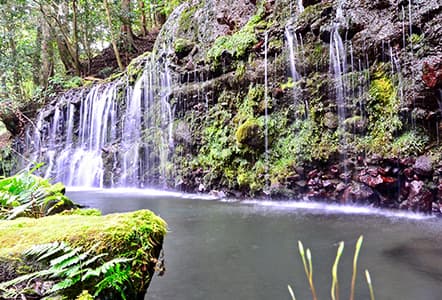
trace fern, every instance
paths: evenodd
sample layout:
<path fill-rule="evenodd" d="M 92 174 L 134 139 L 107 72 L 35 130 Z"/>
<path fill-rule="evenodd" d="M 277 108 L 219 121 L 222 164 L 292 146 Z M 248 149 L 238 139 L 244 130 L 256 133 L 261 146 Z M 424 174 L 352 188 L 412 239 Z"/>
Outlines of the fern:
<path fill-rule="evenodd" d="M 125 269 L 121 269 L 120 263 L 116 263 L 106 271 L 104 278 L 96 285 L 96 291 L 94 295 L 95 297 L 107 289 L 113 289 L 119 292 L 120 295 L 123 300 L 126 300 L 126 296 L 124 292 L 124 287 L 131 283 L 130 276 L 130 268 L 126 267 Z"/>
<path fill-rule="evenodd" d="M 126 258 L 117 258 L 107 261 L 102 260 L 108 255 L 106 253 L 94 254 L 100 243 L 94 245 L 85 252 L 82 247 L 73 248 L 63 242 L 55 242 L 47 244 L 36 245 L 23 252 L 23 256 L 48 265 L 47 269 L 20 276 L 10 281 L 0 284 L 0 297 L 10 293 L 18 294 L 23 293 L 7 289 L 20 283 L 29 282 L 37 278 L 51 278 L 56 282 L 46 295 L 55 295 L 61 291 L 74 288 L 79 283 L 85 283 L 93 278 L 97 280 L 95 295 L 98 295 L 105 290 L 111 289 L 116 291 L 121 295 L 122 299 L 126 299 L 125 291 L 125 287 L 130 285 L 130 265 L 126 264 L 134 259 Z"/>
<path fill-rule="evenodd" d="M 49 181 L 40 177 L 33 175 L 34 171 L 42 165 L 38 165 L 30 171 L 23 171 L 13 176 L 5 178 L 0 178 L 0 218 L 9 219 L 13 219 L 21 216 L 32 217 L 36 218 L 51 214 L 67 204 L 75 206 L 67 197 L 63 195 L 64 186 L 60 184 L 51 185 Z"/>

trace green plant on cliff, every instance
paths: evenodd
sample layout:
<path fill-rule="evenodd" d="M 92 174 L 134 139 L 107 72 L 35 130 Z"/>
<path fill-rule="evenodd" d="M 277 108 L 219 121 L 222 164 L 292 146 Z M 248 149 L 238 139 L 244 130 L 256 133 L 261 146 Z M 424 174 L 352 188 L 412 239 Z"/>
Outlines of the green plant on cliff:
<path fill-rule="evenodd" d="M 260 5 L 256 14 L 252 16 L 249 20 L 240 30 L 233 34 L 228 36 L 228 35 L 218 37 L 212 46 L 208 51 L 206 57 L 207 61 L 212 63 L 212 66 L 216 68 L 219 66 L 221 57 L 224 52 L 228 52 L 233 58 L 238 59 L 244 57 L 249 49 L 258 42 L 258 40 L 254 29 L 259 26 L 263 27 L 267 26 L 263 20 L 265 12 L 263 5 Z"/>
<path fill-rule="evenodd" d="M 401 128 L 402 124 L 398 114 L 399 108 L 399 100 L 397 96 L 397 92 L 392 80 L 383 69 L 381 65 L 372 75 L 372 80 L 370 85 L 368 101 L 367 102 L 368 126 L 368 133 L 365 139 L 364 138 L 365 148 L 371 153 L 375 153 L 383 155 L 388 154 L 391 149 L 391 144 L 394 138 L 395 133 Z"/>
<path fill-rule="evenodd" d="M 402 155 L 403 156 L 417 155 L 421 154 L 424 150 L 429 141 L 429 137 L 425 134 L 423 130 L 418 130 L 414 131 L 408 131 L 404 133 L 393 142 L 391 148 L 391 153 L 396 156 Z"/>

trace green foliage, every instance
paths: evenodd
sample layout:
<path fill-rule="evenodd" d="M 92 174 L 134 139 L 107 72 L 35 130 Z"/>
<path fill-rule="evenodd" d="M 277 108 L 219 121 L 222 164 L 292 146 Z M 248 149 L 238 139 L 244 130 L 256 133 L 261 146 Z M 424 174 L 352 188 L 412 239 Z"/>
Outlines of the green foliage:
<path fill-rule="evenodd" d="M 48 244 L 36 245 L 25 251 L 23 255 L 27 260 L 31 259 L 47 267 L 30 274 L 24 275 L 7 282 L 1 283 L 0 288 L 6 290 L 21 282 L 30 280 L 30 275 L 34 278 L 50 280 L 54 280 L 55 284 L 47 291 L 46 295 L 54 296 L 60 294 L 69 294 L 78 290 L 78 286 L 86 286 L 92 290 L 95 289 L 94 296 L 102 295 L 105 290 L 113 292 L 114 290 L 118 292 L 123 299 L 126 299 L 126 287 L 130 287 L 130 266 L 128 263 L 132 260 L 127 258 L 115 258 L 105 262 L 106 253 L 95 254 L 95 250 L 99 246 L 96 244 L 84 252 L 82 247 L 72 248 L 65 243 L 61 242 L 54 242 Z M 25 291 L 16 292 L 19 296 Z M 124 270 L 120 267 L 124 265 Z"/>
<path fill-rule="evenodd" d="M 189 51 L 193 48 L 194 44 L 190 41 L 185 39 L 179 38 L 177 38 L 174 42 L 174 50 L 175 52 L 178 56 L 183 53 Z"/>
<path fill-rule="evenodd" d="M 76 207 L 64 194 L 64 186 L 60 183 L 53 185 L 47 180 L 32 174 L 35 169 L 30 171 L 23 171 L 11 177 L 0 179 L 0 219 L 13 219 L 20 216 L 24 216 L 38 218 L 58 212 L 68 207 Z"/>
<path fill-rule="evenodd" d="M 74 299 L 81 290 L 87 290 L 103 299 L 113 299 L 118 298 L 135 299 L 137 294 L 145 291 L 150 280 L 150 272 L 154 272 L 155 258 L 159 253 L 159 249 L 166 231 L 166 226 L 163 220 L 146 210 L 131 213 L 102 216 L 62 215 L 49 216 L 38 220 L 23 218 L 11 221 L 0 221 L 0 242 L 3 246 L 0 250 L 0 258 L 9 260 L 16 260 L 22 265 L 27 265 L 26 270 L 22 270 L 24 275 L 0 284 L 0 298 L 10 293 L 19 298 L 19 295 L 28 293 L 27 289 L 21 289 L 25 284 L 34 280 L 47 283 L 50 289 L 46 294 L 50 296 L 64 296 L 68 299 Z"/>
<path fill-rule="evenodd" d="M 197 5 L 191 5 L 182 12 L 178 21 L 179 27 L 181 30 L 185 32 L 190 30 L 193 24 L 193 17 L 198 7 Z"/>
<path fill-rule="evenodd" d="M 71 77 L 63 76 L 59 74 L 55 74 L 57 75 L 52 76 L 49 80 L 50 87 L 49 88 L 55 91 L 58 90 L 65 90 L 83 86 L 83 79 L 77 76 Z"/>
<path fill-rule="evenodd" d="M 89 293 L 87 290 L 83 290 L 81 294 L 77 296 L 76 300 L 94 300 L 94 298 Z"/>
<path fill-rule="evenodd" d="M 391 154 L 395 156 L 401 155 L 404 156 L 417 155 L 421 154 L 424 150 L 425 146 L 429 143 L 429 137 L 422 131 L 407 131 L 399 137 L 395 139 L 391 146 Z"/>
<path fill-rule="evenodd" d="M 236 138 L 236 142 L 241 146 L 247 145 L 251 147 L 262 147 L 264 139 L 263 125 L 257 120 L 253 118 L 249 118 L 244 123 L 239 126 L 235 134 Z"/>
<path fill-rule="evenodd" d="M 235 79 L 237 80 L 241 80 L 244 76 L 246 72 L 246 66 L 244 62 L 238 62 L 235 72 Z"/>
<path fill-rule="evenodd" d="M 420 43 L 423 39 L 423 35 L 418 35 L 420 34 L 413 33 L 412 35 L 408 37 L 408 42 L 414 44 L 414 45 Z"/>
<path fill-rule="evenodd" d="M 208 51 L 206 57 L 208 62 L 211 62 L 215 68 L 219 66 L 221 57 L 224 51 L 228 52 L 232 57 L 238 59 L 244 57 L 247 52 L 252 46 L 258 42 L 258 40 L 254 29 L 258 26 L 263 26 L 267 24 L 263 21 L 264 15 L 264 10 L 262 6 L 261 6 L 256 14 L 250 18 L 248 22 L 237 32 L 229 36 L 221 36 L 217 38 L 212 46 Z"/>
<path fill-rule="evenodd" d="M 388 154 L 391 149 L 391 144 L 394 138 L 394 133 L 401 128 L 402 122 L 400 121 L 398 113 L 399 109 L 399 100 L 397 96 L 397 92 L 393 84 L 394 83 L 380 67 L 373 75 L 369 91 L 369 97 L 367 103 L 368 125 L 368 133 L 364 141 L 364 148 L 368 150 L 369 153 L 377 153 L 383 155 Z"/>
<path fill-rule="evenodd" d="M 292 77 L 289 77 L 287 81 L 287 82 L 283 83 L 282 82 L 280 86 L 281 88 L 283 90 L 293 89 L 295 85 L 295 84 Z"/>
<path fill-rule="evenodd" d="M 124 269 L 122 269 L 121 264 L 118 263 L 109 268 L 106 272 L 103 279 L 99 282 L 98 282 L 96 286 L 97 289 L 93 296 L 98 296 L 104 291 L 108 289 L 117 291 L 123 300 L 126 300 L 125 290 L 127 286 L 131 284 L 130 270 L 130 266 L 128 266 Z"/>
<path fill-rule="evenodd" d="M 250 85 L 247 95 L 240 93 L 236 94 L 222 93 L 218 99 L 219 103 L 210 109 L 202 125 L 202 131 L 201 144 L 194 167 L 201 166 L 207 172 L 204 178 L 204 184 L 211 185 L 225 186 L 234 189 L 240 188 L 244 191 L 252 194 L 262 189 L 264 177 L 264 170 L 261 159 L 264 147 L 264 118 L 260 106 L 264 97 L 264 87 L 260 85 Z"/>

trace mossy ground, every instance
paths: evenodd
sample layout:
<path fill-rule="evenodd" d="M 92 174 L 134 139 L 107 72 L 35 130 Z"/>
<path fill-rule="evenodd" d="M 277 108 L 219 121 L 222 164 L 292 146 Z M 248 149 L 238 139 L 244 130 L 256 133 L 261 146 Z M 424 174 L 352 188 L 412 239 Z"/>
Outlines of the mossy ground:
<path fill-rule="evenodd" d="M 38 219 L 22 218 L 10 221 L 0 221 L 0 242 L 2 246 L 0 250 L 0 278 L 6 281 L 21 275 L 40 270 L 38 266 L 32 267 L 33 262 L 28 263 L 28 258 L 22 254 L 33 246 L 57 242 L 64 242 L 72 248 L 88 249 L 97 255 L 104 254 L 109 260 L 116 258 L 127 258 L 131 260 L 130 274 L 131 282 L 130 290 L 136 295 L 143 296 L 151 280 L 162 246 L 163 239 L 167 230 L 165 222 L 150 211 L 142 210 L 130 213 L 114 214 L 103 216 L 99 215 L 98 210 L 77 210 L 58 215 L 51 216 Z M 66 290 L 64 295 L 71 299 L 79 293 L 77 285 L 73 290 Z M 82 281 L 81 286 L 85 289 L 93 289 L 96 282 L 92 281 Z"/>
<path fill-rule="evenodd" d="M 122 214 L 113 214 L 104 216 L 75 214 L 71 215 L 56 215 L 38 219 L 26 218 L 21 218 L 11 221 L 0 221 L 0 257 L 6 257 L 15 256 L 34 245 L 48 243 L 56 241 L 65 241 L 74 246 L 90 246 L 98 242 L 102 242 L 101 251 L 121 252 L 122 254 L 130 250 L 125 246 L 130 246 L 128 238 L 136 231 L 148 238 L 152 235 L 159 237 L 165 236 L 166 230 L 166 223 L 160 218 L 153 213 L 147 210 L 142 210 L 137 212 Z M 96 250 L 100 253 L 100 248 Z"/>

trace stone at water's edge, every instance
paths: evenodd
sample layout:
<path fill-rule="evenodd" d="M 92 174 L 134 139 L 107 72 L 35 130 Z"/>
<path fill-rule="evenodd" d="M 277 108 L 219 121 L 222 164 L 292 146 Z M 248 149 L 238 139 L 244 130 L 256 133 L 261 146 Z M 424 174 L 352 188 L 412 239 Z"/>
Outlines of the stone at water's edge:
<path fill-rule="evenodd" d="M 90 215 L 56 215 L 38 219 L 22 218 L 11 221 L 0 221 L 0 283 L 37 270 L 33 269 L 37 267 L 23 257 L 22 253 L 33 245 L 37 245 L 60 241 L 67 243 L 72 248 L 81 247 L 85 251 L 98 243 L 94 251 L 95 255 L 107 253 L 103 260 L 108 261 L 118 257 L 135 258 L 131 263 L 131 274 L 136 275 L 131 277 L 134 292 L 142 300 L 154 273 L 155 266 L 161 252 L 163 240 L 167 230 L 165 221 L 147 209 L 130 213 L 114 214 L 104 216 Z M 95 283 L 86 281 L 75 289 L 75 295 L 68 295 L 75 298 L 82 292 L 80 291 Z"/>

